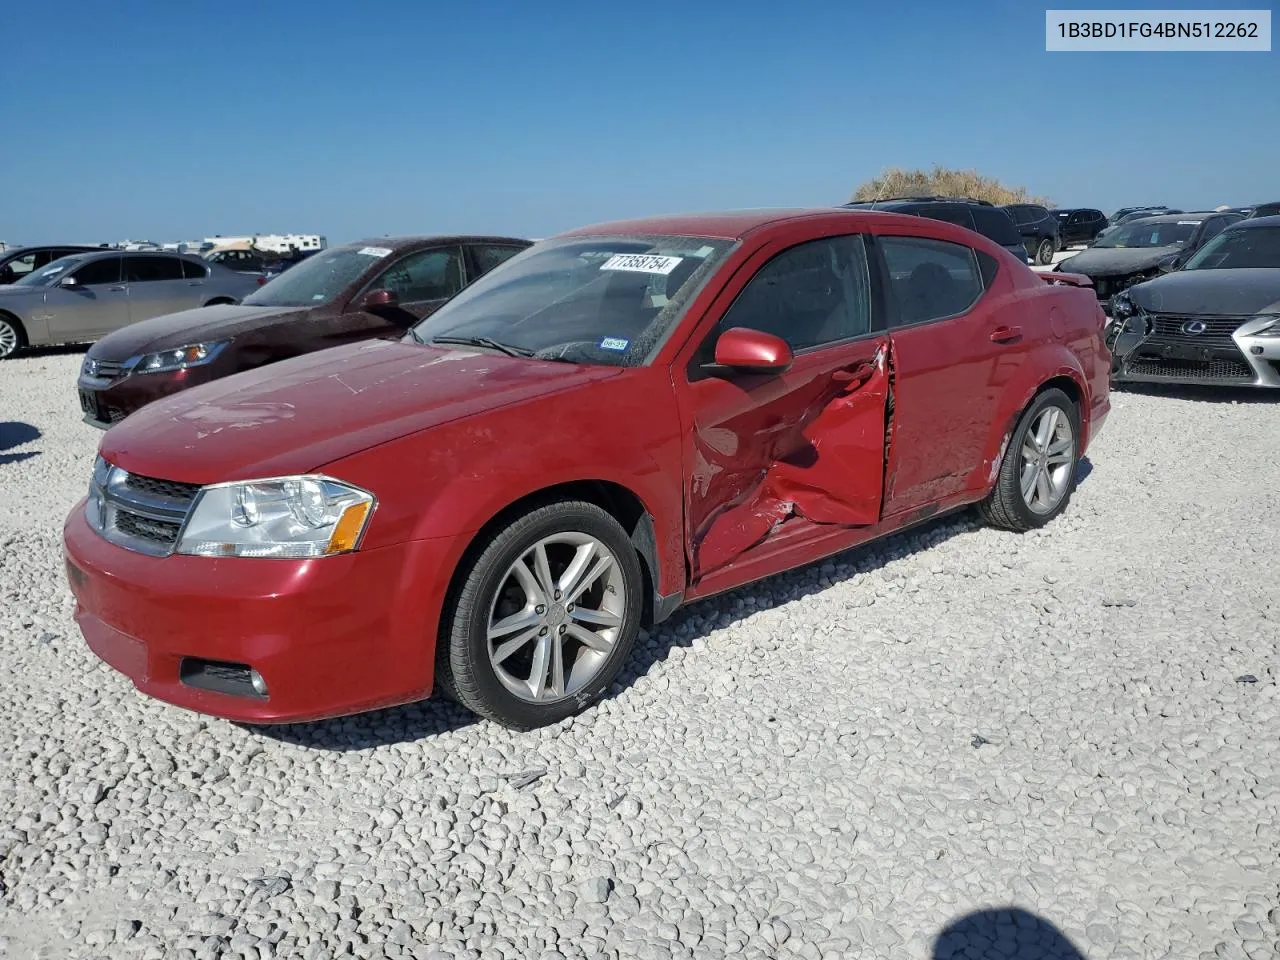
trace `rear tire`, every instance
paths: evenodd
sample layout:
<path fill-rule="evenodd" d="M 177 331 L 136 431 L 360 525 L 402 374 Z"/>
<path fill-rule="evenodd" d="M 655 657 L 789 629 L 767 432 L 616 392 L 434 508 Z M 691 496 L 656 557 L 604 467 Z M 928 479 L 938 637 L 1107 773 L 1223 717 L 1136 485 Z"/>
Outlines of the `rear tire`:
<path fill-rule="evenodd" d="M 527 730 L 556 723 L 585 709 L 606 691 L 629 657 L 642 615 L 643 574 L 634 547 L 618 522 L 602 508 L 582 501 L 563 501 L 535 508 L 493 534 L 469 563 L 447 601 L 438 640 L 436 674 L 439 687 L 471 711 L 513 729 Z"/>
<path fill-rule="evenodd" d="M 1022 415 L 1006 449 L 995 486 L 979 507 L 980 514 L 989 525 L 1014 532 L 1024 532 L 1044 526 L 1065 509 L 1075 488 L 1079 454 L 1080 418 L 1076 403 L 1060 389 L 1050 387 L 1038 394 Z"/>
<path fill-rule="evenodd" d="M 21 349 L 27 345 L 27 341 L 24 329 L 16 317 L 8 314 L 0 314 L 0 360 L 8 359 L 16 355 Z"/>
<path fill-rule="evenodd" d="M 1045 238 L 1040 241 L 1038 245 L 1035 259 L 1039 265 L 1044 266 L 1050 265 L 1056 252 L 1056 244 L 1053 238 Z"/>

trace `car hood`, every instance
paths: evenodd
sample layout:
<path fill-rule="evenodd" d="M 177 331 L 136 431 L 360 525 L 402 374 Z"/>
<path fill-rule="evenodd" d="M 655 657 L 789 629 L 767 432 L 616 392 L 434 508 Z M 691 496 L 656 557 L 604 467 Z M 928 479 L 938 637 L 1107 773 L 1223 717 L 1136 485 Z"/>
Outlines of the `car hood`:
<path fill-rule="evenodd" d="M 1148 312 L 1234 316 L 1280 313 L 1280 268 L 1253 268 L 1249 269 L 1205 269 L 1172 272 L 1128 289 L 1131 301 Z"/>
<path fill-rule="evenodd" d="M 1182 248 L 1176 244 L 1152 248 L 1103 248 L 1091 247 L 1057 265 L 1064 272 L 1080 273 L 1089 276 L 1100 276 L 1127 275 L 1156 267 L 1161 260 L 1170 255 L 1178 253 Z"/>
<path fill-rule="evenodd" d="M 88 355 L 96 359 L 119 362 L 141 353 L 184 346 L 195 342 L 226 339 L 248 330 L 259 328 L 269 323 L 285 322 L 304 318 L 311 308 L 233 305 L 228 304 L 197 308 L 155 317 L 130 324 L 103 337 L 90 348 Z"/>
<path fill-rule="evenodd" d="M 623 369 L 506 357 L 487 351 L 440 349 L 402 342 L 375 340 L 311 353 L 204 384 L 148 404 L 111 429 L 102 438 L 101 453 L 124 469 L 152 477 L 199 484 L 302 473 L 408 434 L 622 374 Z"/>

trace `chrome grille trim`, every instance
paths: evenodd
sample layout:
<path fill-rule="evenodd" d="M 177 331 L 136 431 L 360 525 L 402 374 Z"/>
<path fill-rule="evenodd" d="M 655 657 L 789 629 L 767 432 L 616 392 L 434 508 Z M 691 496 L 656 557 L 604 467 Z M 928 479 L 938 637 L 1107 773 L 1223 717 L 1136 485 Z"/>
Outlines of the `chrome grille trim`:
<path fill-rule="evenodd" d="M 201 487 L 130 474 L 118 467 L 111 467 L 103 486 L 91 485 L 90 496 L 97 497 L 102 516 L 102 525 L 95 528 L 105 539 L 121 547 L 154 556 L 167 556 L 174 551 Z"/>

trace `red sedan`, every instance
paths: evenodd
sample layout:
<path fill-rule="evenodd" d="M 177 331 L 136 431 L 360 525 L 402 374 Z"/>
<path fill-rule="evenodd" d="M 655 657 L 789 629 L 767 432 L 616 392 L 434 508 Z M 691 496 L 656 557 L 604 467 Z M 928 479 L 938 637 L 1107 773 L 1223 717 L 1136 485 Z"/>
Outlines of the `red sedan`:
<path fill-rule="evenodd" d="M 634 220 L 580 229 L 536 244 L 485 276 L 397 341 L 371 341 L 298 357 L 156 401 L 104 435 L 89 494 L 66 519 L 65 546 L 78 623 L 92 650 L 150 695 L 205 713 L 251 722 L 299 721 L 348 714 L 428 697 L 436 684 L 474 711 L 514 728 L 530 728 L 567 718 L 600 697 L 625 663 L 639 626 L 661 621 L 681 605 L 831 555 L 955 509 L 977 504 L 989 523 L 1017 531 L 1043 526 L 1068 506 L 1082 455 L 1107 416 L 1110 357 L 1101 339 L 1104 316 L 1080 277 L 1040 277 L 985 237 L 937 220 L 857 210 L 769 211 Z"/>

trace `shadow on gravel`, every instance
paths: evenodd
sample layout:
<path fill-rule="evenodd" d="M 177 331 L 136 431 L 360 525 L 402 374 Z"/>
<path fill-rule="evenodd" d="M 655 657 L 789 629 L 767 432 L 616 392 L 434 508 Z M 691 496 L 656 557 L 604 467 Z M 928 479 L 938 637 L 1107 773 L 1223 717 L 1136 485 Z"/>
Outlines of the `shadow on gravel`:
<path fill-rule="evenodd" d="M 16 357 L 22 359 L 81 354 L 86 352 L 92 344 L 85 343 L 81 344 L 71 344 L 37 347 L 25 347 Z"/>
<path fill-rule="evenodd" d="M 476 723 L 480 719 L 438 693 L 428 700 L 344 718 L 307 723 L 280 725 L 240 725 L 245 729 L 257 735 L 282 742 L 310 748 L 334 751 L 354 751 L 429 738 Z"/>
<path fill-rule="evenodd" d="M 933 960 L 1058 960 L 1086 960 L 1085 954 L 1065 935 L 1046 919 L 1017 908 L 1007 908 L 998 910 L 983 910 L 968 915 L 948 925 L 937 937 L 932 952 Z"/>
<path fill-rule="evenodd" d="M 1111 385 L 1113 391 L 1145 396 L 1201 402 L 1232 403 L 1252 403 L 1271 404 L 1280 403 L 1280 390 L 1262 388 L 1201 386 L 1192 384 L 1115 383 Z"/>
<path fill-rule="evenodd" d="M 1081 485 L 1091 474 L 1094 468 L 1092 462 L 1087 456 L 1081 458 L 1077 466 L 1076 482 L 1077 486 Z"/>
<path fill-rule="evenodd" d="M 8 454 L 2 452 L 36 441 L 41 435 L 41 431 L 33 425 L 22 422 L 11 422 L 0 422 L 0 466 L 23 461 L 37 456 L 39 451 L 34 451 Z"/>

